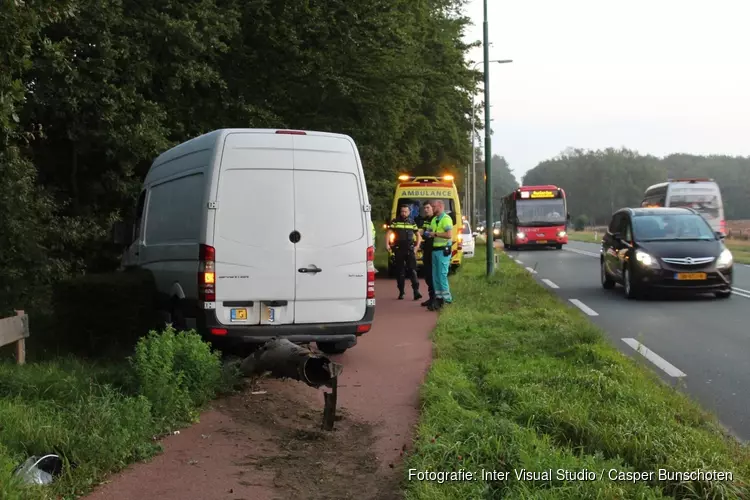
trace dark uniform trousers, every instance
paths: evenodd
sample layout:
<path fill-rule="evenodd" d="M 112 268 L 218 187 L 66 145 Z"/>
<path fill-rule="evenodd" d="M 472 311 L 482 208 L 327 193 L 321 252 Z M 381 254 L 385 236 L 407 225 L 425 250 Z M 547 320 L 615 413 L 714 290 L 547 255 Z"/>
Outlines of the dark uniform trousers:
<path fill-rule="evenodd" d="M 404 220 L 395 219 L 391 224 L 391 228 L 396 234 L 396 238 L 393 245 L 396 269 L 397 271 L 397 285 L 399 290 L 403 295 L 405 284 L 407 274 L 415 294 L 419 291 L 419 283 L 417 275 L 416 255 L 414 245 L 418 228 L 412 219 Z"/>
<path fill-rule="evenodd" d="M 432 265 L 432 248 L 433 238 L 424 238 L 422 246 L 422 256 L 424 275 L 425 281 L 428 287 L 429 299 L 431 300 L 435 300 L 435 293 L 433 284 Z M 422 229 L 429 229 L 432 218 L 423 220 Z"/>

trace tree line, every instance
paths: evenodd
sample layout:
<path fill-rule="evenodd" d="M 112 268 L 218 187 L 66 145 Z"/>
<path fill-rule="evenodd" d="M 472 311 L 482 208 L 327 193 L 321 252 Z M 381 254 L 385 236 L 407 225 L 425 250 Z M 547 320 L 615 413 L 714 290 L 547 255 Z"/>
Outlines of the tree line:
<path fill-rule="evenodd" d="M 469 20 L 462 14 L 463 0 L 197 0 L 192 2 L 119 0 L 0 0 L 0 191 L 0 267 L 0 308 L 23 307 L 42 299 L 52 283 L 73 275 L 110 270 L 117 266 L 118 252 L 108 244 L 111 223 L 130 215 L 139 187 L 154 157 L 178 143 L 214 129 L 229 127 L 290 128 L 338 132 L 352 135 L 360 148 L 376 221 L 386 217 L 398 172 L 435 173 L 468 163 L 471 153 L 468 141 L 472 111 L 480 125 L 480 109 L 472 110 L 472 100 L 482 73 L 468 69 L 466 54 L 472 46 L 461 41 Z"/>
<path fill-rule="evenodd" d="M 674 154 L 661 158 L 650 155 L 643 155 L 631 150 L 610 148 L 603 150 L 568 149 L 557 157 L 541 162 L 523 176 L 523 185 L 551 184 L 560 186 L 566 191 L 569 211 L 573 218 L 584 216 L 591 225 L 607 225 L 614 210 L 625 207 L 640 206 L 646 188 L 670 178 L 705 177 L 714 179 L 720 187 L 727 220 L 750 219 L 750 157 L 710 156 L 700 156 L 684 154 Z"/>

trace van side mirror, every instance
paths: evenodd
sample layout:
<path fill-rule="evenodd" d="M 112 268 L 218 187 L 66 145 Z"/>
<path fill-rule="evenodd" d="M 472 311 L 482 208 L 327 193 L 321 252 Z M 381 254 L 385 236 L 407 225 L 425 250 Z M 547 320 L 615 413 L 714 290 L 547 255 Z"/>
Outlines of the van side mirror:
<path fill-rule="evenodd" d="M 570 221 L 571 220 L 571 216 L 570 213 L 567 213 L 566 218 L 567 221 Z"/>
<path fill-rule="evenodd" d="M 726 238 L 726 235 L 723 233 L 719 231 L 716 231 L 715 234 L 717 238 L 718 239 L 722 240 Z"/>
<path fill-rule="evenodd" d="M 474 231 L 473 233 L 472 231 L 472 236 L 475 237 L 478 235 L 478 232 Z"/>
<path fill-rule="evenodd" d="M 126 246 L 130 244 L 132 239 L 133 225 L 122 221 L 117 221 L 113 224 L 112 231 L 112 240 L 115 245 L 122 246 Z"/>

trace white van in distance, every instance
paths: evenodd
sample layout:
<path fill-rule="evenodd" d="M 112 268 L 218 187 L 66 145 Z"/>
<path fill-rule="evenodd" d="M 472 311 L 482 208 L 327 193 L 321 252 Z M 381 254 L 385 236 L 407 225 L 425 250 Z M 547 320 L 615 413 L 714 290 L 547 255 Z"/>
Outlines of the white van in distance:
<path fill-rule="evenodd" d="M 686 178 L 684 179 L 670 179 L 666 182 L 653 185 L 646 189 L 641 205 L 643 207 L 676 207 L 691 208 L 699 212 L 712 228 L 716 232 L 727 235 L 722 198 L 719 186 L 712 178 Z"/>
<path fill-rule="evenodd" d="M 357 344 L 357 337 L 371 330 L 375 306 L 375 277 L 373 240 L 369 229 L 370 207 L 361 160 L 355 143 L 349 136 L 322 132 L 262 129 L 223 129 L 207 133 L 168 150 L 156 158 L 147 175 L 138 200 L 134 224 L 121 224 L 114 230 L 121 235 L 117 240 L 126 247 L 122 267 L 148 269 L 154 276 L 162 303 L 159 308 L 176 328 L 195 328 L 208 340 L 220 346 L 264 343 L 276 336 L 298 343 L 315 342 L 325 353 L 340 353 Z"/>

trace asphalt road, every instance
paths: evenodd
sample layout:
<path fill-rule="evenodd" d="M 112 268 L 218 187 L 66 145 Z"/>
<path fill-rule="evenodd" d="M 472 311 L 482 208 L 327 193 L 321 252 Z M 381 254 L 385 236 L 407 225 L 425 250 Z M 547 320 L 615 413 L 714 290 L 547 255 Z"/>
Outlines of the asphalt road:
<path fill-rule="evenodd" d="M 577 307 L 607 332 L 614 344 L 624 353 L 644 360 L 666 381 L 682 388 L 706 409 L 716 414 L 721 422 L 741 440 L 750 440 L 750 404 L 747 397 L 750 387 L 750 265 L 734 264 L 734 292 L 729 299 L 716 299 L 712 296 L 698 297 L 660 297 L 634 301 L 626 300 L 622 286 L 607 291 L 601 287 L 599 272 L 599 244 L 572 242 L 561 251 L 541 249 L 508 253 L 546 287 L 550 288 L 571 306 Z"/>

